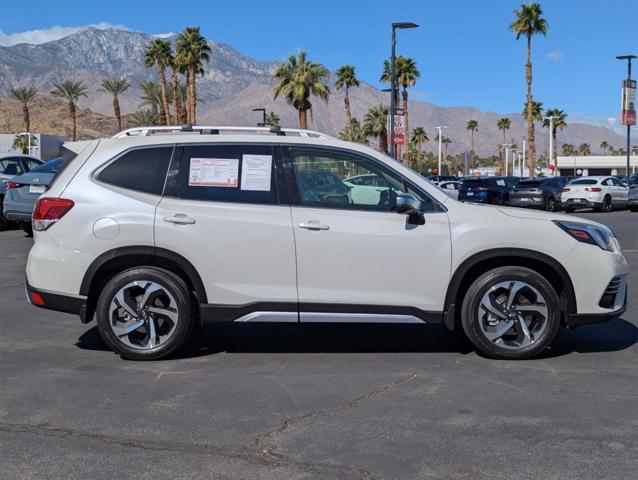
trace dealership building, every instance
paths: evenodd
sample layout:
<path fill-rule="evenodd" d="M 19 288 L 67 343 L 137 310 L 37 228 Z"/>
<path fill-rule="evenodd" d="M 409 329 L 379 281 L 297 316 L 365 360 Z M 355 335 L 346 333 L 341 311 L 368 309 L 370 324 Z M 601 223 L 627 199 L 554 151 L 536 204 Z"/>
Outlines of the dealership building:
<path fill-rule="evenodd" d="M 66 139 L 62 137 L 52 135 L 36 133 L 31 133 L 32 140 L 31 141 L 32 146 L 29 154 L 34 157 L 45 161 L 57 157 L 61 156 L 61 148 Z M 0 155 L 15 153 L 21 153 L 23 152 L 12 147 L 15 139 L 17 135 L 25 135 L 22 133 L 14 134 L 0 134 Z"/>
<path fill-rule="evenodd" d="M 558 156 L 557 161 L 557 167 L 561 176 L 572 176 L 615 175 L 626 175 L 626 156 Z M 638 172 L 638 156 L 633 154 L 630 158 L 630 174 Z"/>

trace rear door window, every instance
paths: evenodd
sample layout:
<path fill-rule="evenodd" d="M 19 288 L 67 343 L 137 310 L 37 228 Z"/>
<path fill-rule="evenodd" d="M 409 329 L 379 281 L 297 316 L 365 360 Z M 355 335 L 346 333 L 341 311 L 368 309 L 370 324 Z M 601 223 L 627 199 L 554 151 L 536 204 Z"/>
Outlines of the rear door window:
<path fill-rule="evenodd" d="M 206 145 L 184 146 L 180 148 L 181 156 L 177 172 L 171 172 L 170 186 L 165 194 L 192 200 L 239 203 L 274 204 L 279 202 L 276 174 L 276 164 L 272 145 L 228 144 L 230 145 Z M 325 179 L 318 179 L 315 181 L 325 181 Z"/>
<path fill-rule="evenodd" d="M 135 149 L 125 153 L 108 165 L 98 174 L 97 179 L 102 182 L 115 186 L 140 192 L 161 195 L 163 190 L 167 171 L 173 150 L 172 146 L 167 147 L 156 147 Z"/>

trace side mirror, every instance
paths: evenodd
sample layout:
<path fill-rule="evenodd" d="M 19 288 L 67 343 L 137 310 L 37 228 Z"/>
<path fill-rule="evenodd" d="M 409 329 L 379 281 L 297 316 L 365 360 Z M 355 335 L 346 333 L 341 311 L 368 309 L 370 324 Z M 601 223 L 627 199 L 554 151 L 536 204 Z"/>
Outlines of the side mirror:
<path fill-rule="evenodd" d="M 421 207 L 421 202 L 413 195 L 408 193 L 404 193 L 397 196 L 396 203 L 396 212 L 400 214 L 412 215 L 420 213 Z"/>

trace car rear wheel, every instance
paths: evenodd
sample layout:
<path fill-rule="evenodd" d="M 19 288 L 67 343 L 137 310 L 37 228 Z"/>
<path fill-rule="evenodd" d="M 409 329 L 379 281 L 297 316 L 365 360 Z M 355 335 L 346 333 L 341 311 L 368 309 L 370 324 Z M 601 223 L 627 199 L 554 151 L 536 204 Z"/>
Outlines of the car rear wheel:
<path fill-rule="evenodd" d="M 630 211 L 633 212 L 638 212 L 638 206 L 630 206 Z"/>
<path fill-rule="evenodd" d="M 554 198 L 550 196 L 546 201 L 545 206 L 545 210 L 551 212 L 555 212 L 557 208 L 556 207 L 556 202 Z"/>
<path fill-rule="evenodd" d="M 521 267 L 499 267 L 483 274 L 474 281 L 468 290 L 462 305 L 462 326 L 467 336 L 477 349 L 489 357 L 501 359 L 523 359 L 532 357 L 543 351 L 553 340 L 559 330 L 561 314 L 559 299 L 551 284 L 543 277 L 532 270 Z"/>
<path fill-rule="evenodd" d="M 189 291 L 183 280 L 171 272 L 159 268 L 149 267 L 140 267 L 127 270 L 113 277 L 107 284 L 100 295 L 96 308 L 96 314 L 99 333 L 105 342 L 123 358 L 135 360 L 151 360 L 165 357 L 178 350 L 188 340 L 194 324 Z"/>
<path fill-rule="evenodd" d="M 600 206 L 594 209 L 595 211 L 600 212 L 608 213 L 611 212 L 612 208 L 612 204 L 611 197 L 607 196 L 605 196 Z"/>

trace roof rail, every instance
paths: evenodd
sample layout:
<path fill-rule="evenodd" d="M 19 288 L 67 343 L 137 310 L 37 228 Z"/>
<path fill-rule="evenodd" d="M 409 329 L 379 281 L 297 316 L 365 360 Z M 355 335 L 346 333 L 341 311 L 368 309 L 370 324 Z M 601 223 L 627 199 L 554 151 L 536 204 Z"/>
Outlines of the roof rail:
<path fill-rule="evenodd" d="M 327 134 L 317 131 L 304 129 L 284 128 L 277 126 L 254 127 L 248 126 L 189 125 L 180 126 L 146 126 L 130 128 L 116 134 L 111 138 L 121 138 L 137 136 L 145 136 L 175 134 L 217 135 L 222 134 L 257 134 L 307 137 L 336 140 L 336 138 Z"/>

